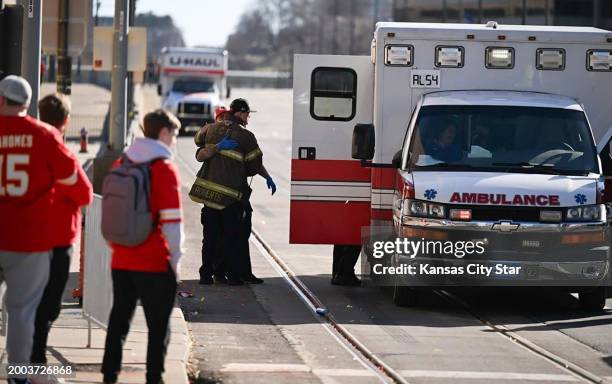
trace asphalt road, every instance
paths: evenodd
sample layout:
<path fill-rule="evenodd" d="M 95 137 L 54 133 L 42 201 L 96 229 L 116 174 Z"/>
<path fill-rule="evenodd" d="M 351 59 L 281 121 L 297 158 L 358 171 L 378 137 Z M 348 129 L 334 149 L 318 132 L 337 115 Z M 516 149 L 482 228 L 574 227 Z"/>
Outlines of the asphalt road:
<path fill-rule="evenodd" d="M 288 238 L 291 141 L 291 90 L 234 90 L 234 97 L 246 97 L 258 112 L 252 116 L 249 127 L 256 135 L 264 154 L 264 162 L 279 187 L 275 195 L 271 197 L 262 178 L 253 180 L 254 227 L 274 250 L 353 335 L 411 383 L 515 383 L 532 382 L 549 383 L 582 382 L 580 378 L 494 331 L 461 307 L 434 294 L 427 295 L 422 306 L 414 308 L 396 308 L 387 294 L 375 287 L 347 288 L 330 286 L 331 246 L 289 245 Z M 194 297 L 181 299 L 181 306 L 192 330 L 194 367 L 202 378 L 227 383 L 289 382 L 294 383 L 377 383 L 386 379 L 366 364 L 297 297 L 264 255 L 252 244 L 251 253 L 255 274 L 265 279 L 264 285 L 239 287 L 197 285 L 201 237 L 199 206 L 188 199 L 187 193 L 199 164 L 194 159 L 195 146 L 191 137 L 181 137 L 177 146 L 177 161 L 182 173 L 188 250 L 182 266 L 183 290 L 193 293 Z M 455 293 L 472 306 L 480 317 L 507 328 L 538 346 L 602 378 L 612 381 L 612 309 L 596 314 L 580 312 L 575 297 L 537 290 L 460 291 Z M 146 110 L 158 107 L 159 101 L 153 88 L 146 88 L 143 93 Z"/>

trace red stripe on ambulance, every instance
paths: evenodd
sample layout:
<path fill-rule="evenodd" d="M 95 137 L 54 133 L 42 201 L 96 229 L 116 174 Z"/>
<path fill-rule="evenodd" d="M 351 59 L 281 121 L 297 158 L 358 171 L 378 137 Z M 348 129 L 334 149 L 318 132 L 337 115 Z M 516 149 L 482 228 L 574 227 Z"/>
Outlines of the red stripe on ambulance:
<path fill-rule="evenodd" d="M 370 182 L 371 177 L 370 168 L 361 167 L 360 161 L 348 160 L 306 160 L 292 159 L 291 181 L 341 181 Z"/>
<path fill-rule="evenodd" d="M 370 226 L 370 202 L 318 201 L 292 200 L 290 204 L 290 243 L 311 244 L 333 244 L 356 245 L 361 244 L 361 226 Z"/>

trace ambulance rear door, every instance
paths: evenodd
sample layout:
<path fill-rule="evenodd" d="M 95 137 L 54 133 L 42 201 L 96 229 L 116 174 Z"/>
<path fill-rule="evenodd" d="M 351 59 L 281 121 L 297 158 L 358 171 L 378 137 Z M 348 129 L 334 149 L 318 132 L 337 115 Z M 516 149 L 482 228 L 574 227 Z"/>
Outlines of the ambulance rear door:
<path fill-rule="evenodd" d="M 315 55 L 296 55 L 294 61 L 292 157 L 290 219 L 290 242 L 300 244 L 339 244 L 348 245 L 361 243 L 360 227 L 370 225 L 370 199 L 371 178 L 370 169 L 362 167 L 359 161 L 351 159 L 352 128 L 359 123 L 371 124 L 373 120 L 374 66 L 369 56 Z"/>

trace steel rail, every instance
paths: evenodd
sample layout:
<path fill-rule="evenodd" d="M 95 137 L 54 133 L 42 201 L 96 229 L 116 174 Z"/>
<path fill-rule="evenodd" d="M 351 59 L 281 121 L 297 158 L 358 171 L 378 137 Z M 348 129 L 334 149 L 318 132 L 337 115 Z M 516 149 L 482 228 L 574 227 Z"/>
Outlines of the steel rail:
<path fill-rule="evenodd" d="M 478 311 L 463 300 L 454 294 L 445 290 L 433 290 L 433 292 L 451 304 L 457 305 L 474 317 L 487 327 L 491 329 L 501 336 L 515 343 L 568 372 L 574 376 L 590 383 L 607 383 L 606 379 L 602 378 L 575 364 L 534 343 L 510 330 L 503 325 L 495 324 L 482 316 Z"/>

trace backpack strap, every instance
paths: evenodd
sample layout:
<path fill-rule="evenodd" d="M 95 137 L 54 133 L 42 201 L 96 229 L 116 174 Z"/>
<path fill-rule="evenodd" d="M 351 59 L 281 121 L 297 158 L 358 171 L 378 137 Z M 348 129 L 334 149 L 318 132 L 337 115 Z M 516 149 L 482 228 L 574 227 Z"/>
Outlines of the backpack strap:
<path fill-rule="evenodd" d="M 157 161 L 168 159 L 165 157 L 156 157 L 142 164 L 147 164 L 146 170 L 148 173 L 149 178 L 148 176 L 149 185 L 147 186 L 148 190 L 146 196 L 147 194 L 147 203 L 150 208 L 150 194 L 152 189 L 153 181 L 151 167 L 152 167 L 154 163 L 159 162 Z M 156 228 L 158 224 L 159 220 L 159 213 L 154 217 L 153 222 L 153 227 Z"/>

